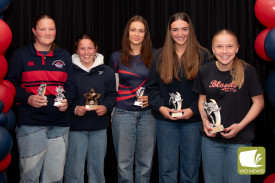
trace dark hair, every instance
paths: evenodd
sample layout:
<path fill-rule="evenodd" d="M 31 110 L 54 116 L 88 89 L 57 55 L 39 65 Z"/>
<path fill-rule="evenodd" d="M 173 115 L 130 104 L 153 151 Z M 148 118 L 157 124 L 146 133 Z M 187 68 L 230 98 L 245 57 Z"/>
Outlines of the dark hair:
<path fill-rule="evenodd" d="M 149 28 L 147 21 L 141 16 L 137 15 L 136 15 L 129 19 L 129 20 L 126 25 L 122 39 L 121 43 L 122 49 L 122 63 L 127 66 L 129 67 L 130 65 L 129 60 L 133 60 L 133 56 L 131 54 L 131 49 L 129 37 L 129 34 L 131 23 L 136 21 L 139 22 L 143 23 L 145 30 L 145 34 L 143 42 L 141 48 L 140 53 L 141 51 L 141 60 L 143 61 L 147 68 L 150 68 L 152 61 L 153 56 L 152 53 L 152 43 L 150 35 Z"/>
<path fill-rule="evenodd" d="M 88 34 L 83 34 L 79 36 L 78 36 L 77 40 L 74 42 L 74 46 L 73 50 L 74 48 L 74 53 L 78 52 L 77 51 L 79 42 L 83 39 L 88 39 L 92 41 L 96 49 L 97 47 L 98 49 L 98 44 L 95 38 L 92 36 Z"/>
<path fill-rule="evenodd" d="M 55 21 L 50 15 L 42 13 L 42 14 L 37 15 L 33 20 L 32 28 L 36 29 L 37 23 L 42 19 L 49 19 L 53 20 L 54 24 L 55 22 Z"/>
<path fill-rule="evenodd" d="M 55 24 L 56 24 L 54 19 L 50 15 L 42 13 L 42 14 L 37 15 L 33 20 L 32 28 L 34 28 L 36 30 L 37 23 L 42 19 L 51 19 L 54 23 Z M 54 48 L 58 48 L 58 45 L 54 43 L 52 43 L 52 47 L 51 45 L 50 51 L 54 49 Z M 34 41 L 36 41 L 36 38 L 34 34 L 33 39 L 34 37 Z"/>

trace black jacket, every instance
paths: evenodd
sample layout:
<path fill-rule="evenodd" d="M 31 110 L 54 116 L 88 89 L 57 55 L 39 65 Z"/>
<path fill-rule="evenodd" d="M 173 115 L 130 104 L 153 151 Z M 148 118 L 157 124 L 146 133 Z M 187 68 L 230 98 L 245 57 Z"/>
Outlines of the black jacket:
<path fill-rule="evenodd" d="M 71 56 L 68 52 L 60 48 L 55 48 L 45 56 L 38 52 L 32 43 L 16 50 L 11 58 L 9 66 L 9 70 L 7 79 L 13 83 L 16 89 L 15 104 L 16 102 L 17 112 L 18 126 L 24 125 L 37 126 L 70 126 L 70 114 L 68 110 L 65 112 L 61 112 L 54 104 L 54 100 L 56 97 L 56 88 L 61 85 L 65 90 L 64 94 L 70 106 L 74 98 L 76 90 L 76 87 L 73 75 L 73 70 Z M 45 96 L 47 96 L 48 104 L 40 108 L 31 107 L 28 103 L 28 98 L 32 95 L 37 95 L 39 86 L 43 83 L 47 84 Z"/>
<path fill-rule="evenodd" d="M 156 68 L 156 64 L 161 53 L 163 49 L 159 49 L 155 54 L 151 68 L 149 79 L 147 88 L 149 93 L 148 97 L 149 103 L 152 109 L 152 113 L 156 119 L 179 123 L 188 123 L 201 121 L 201 119 L 198 110 L 198 94 L 191 91 L 193 86 L 194 80 L 188 80 L 183 73 L 182 78 L 179 73 L 180 81 L 175 79 L 169 84 L 164 84 L 161 80 L 159 73 L 157 73 Z M 194 116 L 187 120 L 177 120 L 173 121 L 165 118 L 162 115 L 159 111 L 160 106 L 164 106 L 173 109 L 173 106 L 169 104 L 170 97 L 170 93 L 175 93 L 180 92 L 182 100 L 182 109 L 189 108 L 194 112 Z M 209 61 L 209 56 L 207 52 L 203 50 L 204 54 L 204 63 Z"/>
<path fill-rule="evenodd" d="M 73 60 L 74 66 L 74 74 L 77 86 L 77 93 L 75 101 L 73 103 L 73 109 L 77 106 L 85 106 L 86 100 L 83 94 L 91 92 L 90 91 L 92 87 L 95 92 L 101 95 L 97 100 L 99 105 L 104 105 L 108 112 L 103 116 L 98 116 L 95 111 L 89 111 L 83 116 L 76 116 L 73 110 L 72 114 L 72 119 L 71 126 L 70 130 L 75 131 L 93 131 L 108 128 L 110 123 L 109 114 L 112 110 L 115 104 L 116 92 L 115 79 L 115 75 L 114 71 L 110 67 L 103 64 L 103 56 L 99 54 L 95 62 L 99 66 L 94 67 L 88 72 L 79 67 L 76 63 L 74 58 Z M 102 62 L 97 60 L 102 56 Z M 76 56 L 74 54 L 73 58 Z"/>

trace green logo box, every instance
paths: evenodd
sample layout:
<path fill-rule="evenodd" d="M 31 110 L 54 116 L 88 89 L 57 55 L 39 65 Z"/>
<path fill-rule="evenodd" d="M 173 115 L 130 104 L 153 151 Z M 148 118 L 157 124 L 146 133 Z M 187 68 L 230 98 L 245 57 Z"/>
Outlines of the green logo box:
<path fill-rule="evenodd" d="M 241 175 L 261 175 L 265 174 L 266 170 L 266 152 L 264 147 L 239 147 L 238 150 L 238 173 Z"/>

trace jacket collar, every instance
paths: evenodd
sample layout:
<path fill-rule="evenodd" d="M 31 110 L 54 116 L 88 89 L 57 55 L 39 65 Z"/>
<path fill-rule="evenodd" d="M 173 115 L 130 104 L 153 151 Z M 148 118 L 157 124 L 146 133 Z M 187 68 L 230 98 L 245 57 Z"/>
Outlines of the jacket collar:
<path fill-rule="evenodd" d="M 34 44 L 35 43 L 31 44 L 31 51 L 32 55 L 40 56 L 42 59 L 42 64 L 45 65 L 45 57 L 53 57 L 53 53 L 54 53 L 52 49 L 47 55 L 45 55 L 41 54 L 38 50 L 35 49 Z"/>
<path fill-rule="evenodd" d="M 90 68 L 86 68 L 86 67 L 82 65 L 79 57 L 77 54 L 73 54 L 72 56 L 72 60 L 73 64 L 77 66 L 81 69 L 87 72 L 89 72 L 94 68 L 96 67 L 104 64 L 104 56 L 98 53 L 96 53 L 96 58 L 94 63 Z"/>
<path fill-rule="evenodd" d="M 39 51 L 35 49 L 34 44 L 33 42 L 30 46 L 31 51 L 32 55 L 35 55 L 43 57 L 45 56 L 39 52 Z M 48 57 L 52 57 L 56 54 L 53 53 L 55 53 L 54 50 L 55 49 L 51 50 L 47 55 L 44 55 Z"/>

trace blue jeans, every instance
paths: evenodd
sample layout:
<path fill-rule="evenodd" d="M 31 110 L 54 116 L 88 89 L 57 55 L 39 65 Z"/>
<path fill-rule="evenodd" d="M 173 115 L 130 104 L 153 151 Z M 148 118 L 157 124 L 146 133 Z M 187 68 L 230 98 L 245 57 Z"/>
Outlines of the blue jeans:
<path fill-rule="evenodd" d="M 95 131 L 69 131 L 69 137 L 67 157 L 65 168 L 64 179 L 64 183 L 84 183 L 84 178 L 85 160 L 87 160 L 87 174 L 89 183 L 105 183 L 104 170 L 104 160 L 106 152 L 107 146 L 107 130 L 105 129 Z"/>
<path fill-rule="evenodd" d="M 251 175 L 239 175 L 238 172 L 238 147 L 250 146 L 252 145 L 236 144 L 220 143 L 204 137 L 202 139 L 202 157 L 203 165 L 204 179 L 205 183 L 211 183 L 215 182 L 222 183 L 251 183 Z"/>
<path fill-rule="evenodd" d="M 69 127 L 43 126 L 23 126 L 16 128 L 16 134 L 18 146 L 19 155 L 20 181 L 22 183 L 39 183 L 37 182 L 46 183 L 52 182 L 57 183 L 61 183 L 63 178 L 63 173 L 65 162 L 66 156 Z"/>
<path fill-rule="evenodd" d="M 157 120 L 157 140 L 158 146 L 159 168 L 159 183 L 177 183 L 178 170 L 180 167 L 180 183 L 197 183 L 199 176 L 199 170 L 201 159 L 201 135 L 199 129 L 201 122 L 189 123 L 177 123 L 159 120 Z"/>
<path fill-rule="evenodd" d="M 155 119 L 152 115 L 150 110 L 144 111 L 128 111 L 115 108 L 113 115 L 112 124 L 112 131 L 115 151 L 118 163 L 118 183 L 133 183 L 134 163 L 135 161 L 135 183 L 149 183 L 153 160 L 154 151 L 156 138 L 156 132 L 155 127 L 156 123 Z"/>

